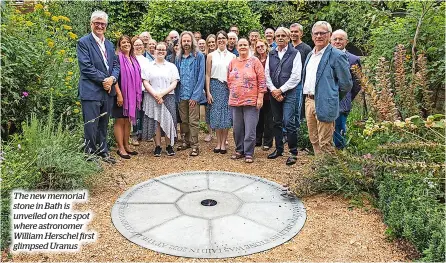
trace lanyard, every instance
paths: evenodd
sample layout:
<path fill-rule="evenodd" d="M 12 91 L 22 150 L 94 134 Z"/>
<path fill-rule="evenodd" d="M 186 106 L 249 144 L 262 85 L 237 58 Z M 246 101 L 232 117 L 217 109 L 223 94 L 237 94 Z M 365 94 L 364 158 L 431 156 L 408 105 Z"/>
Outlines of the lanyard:
<path fill-rule="evenodd" d="M 105 58 L 104 62 L 107 69 L 108 70 L 109 68 L 107 54 L 105 48 L 105 42 L 104 45 L 104 51 L 101 46 L 97 40 L 94 41 L 97 43 L 98 47 L 100 50 L 103 56 L 103 58 Z"/>
<path fill-rule="evenodd" d="M 96 41 L 97 44 L 101 52 L 105 58 L 106 60 L 107 58 L 106 50 L 103 50 L 99 42 Z M 104 49 L 105 47 L 105 42 L 104 44 Z"/>

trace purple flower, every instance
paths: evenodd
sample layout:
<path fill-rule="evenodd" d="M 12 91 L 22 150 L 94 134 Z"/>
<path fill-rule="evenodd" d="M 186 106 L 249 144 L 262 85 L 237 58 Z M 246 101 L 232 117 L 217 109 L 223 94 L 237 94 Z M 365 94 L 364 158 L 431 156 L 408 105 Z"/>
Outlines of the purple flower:
<path fill-rule="evenodd" d="M 22 92 L 23 97 L 28 97 L 29 93 L 28 95 L 28 92 L 24 91 L 25 92 Z"/>

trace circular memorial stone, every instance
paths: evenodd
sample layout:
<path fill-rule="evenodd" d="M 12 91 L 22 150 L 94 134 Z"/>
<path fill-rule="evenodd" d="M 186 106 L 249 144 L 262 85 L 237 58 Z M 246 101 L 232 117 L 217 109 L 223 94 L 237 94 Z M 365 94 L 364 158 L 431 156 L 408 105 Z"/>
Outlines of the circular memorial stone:
<path fill-rule="evenodd" d="M 278 184 L 258 177 L 235 173 L 216 171 L 199 171 L 165 175 L 139 184 L 126 191 L 116 202 L 112 209 L 112 222 L 122 235 L 134 243 L 161 253 L 178 256 L 196 258 L 217 258 L 234 257 L 251 254 L 269 249 L 284 243 L 296 235 L 304 225 L 306 218 L 305 208 L 300 200 L 295 198 L 282 197 L 282 187 Z"/>

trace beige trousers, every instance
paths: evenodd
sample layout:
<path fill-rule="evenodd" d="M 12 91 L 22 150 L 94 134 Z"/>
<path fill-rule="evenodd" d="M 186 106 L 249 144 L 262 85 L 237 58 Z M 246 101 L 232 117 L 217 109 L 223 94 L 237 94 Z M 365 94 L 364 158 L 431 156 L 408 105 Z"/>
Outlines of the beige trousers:
<path fill-rule="evenodd" d="M 198 148 L 199 118 L 199 106 L 198 102 L 194 107 L 189 107 L 189 100 L 181 100 L 179 104 L 179 112 L 182 123 L 180 124 L 181 130 L 185 135 L 185 143 L 190 145 L 194 148 Z"/>
<path fill-rule="evenodd" d="M 314 150 L 315 155 L 319 155 L 322 153 L 334 153 L 333 141 L 334 127 L 334 122 L 323 122 L 318 120 L 317 117 L 315 107 L 315 101 L 307 97 L 305 100 L 305 112 L 310 142 L 311 142 Z"/>

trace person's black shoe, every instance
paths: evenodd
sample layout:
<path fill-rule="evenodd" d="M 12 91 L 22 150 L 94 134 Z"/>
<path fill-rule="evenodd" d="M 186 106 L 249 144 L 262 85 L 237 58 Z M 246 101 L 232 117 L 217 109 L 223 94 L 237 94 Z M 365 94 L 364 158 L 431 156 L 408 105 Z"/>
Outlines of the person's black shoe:
<path fill-rule="evenodd" d="M 117 149 L 117 153 L 121 158 L 126 159 L 130 159 L 131 158 L 129 154 L 123 155 L 125 154 L 123 154 L 118 150 Z"/>
<path fill-rule="evenodd" d="M 111 164 L 115 164 L 116 162 L 116 161 L 113 157 L 108 154 L 104 154 L 101 156 L 101 160 L 107 163 Z"/>
<path fill-rule="evenodd" d="M 226 154 L 227 152 L 227 150 L 225 149 L 221 149 L 219 153 L 222 154 Z"/>
<path fill-rule="evenodd" d="M 286 165 L 290 165 L 288 166 L 295 164 L 297 160 L 297 156 L 296 155 L 292 155 L 289 157 L 288 158 L 286 162 Z"/>
<path fill-rule="evenodd" d="M 275 159 L 280 156 L 283 156 L 283 153 L 279 152 L 276 150 L 275 151 L 268 155 L 267 158 L 268 159 Z"/>
<path fill-rule="evenodd" d="M 138 155 L 138 152 L 134 151 L 127 151 L 126 149 L 126 152 L 130 155 Z"/>
<path fill-rule="evenodd" d="M 221 149 L 214 148 L 213 151 L 215 153 L 220 153 L 221 151 Z"/>
<path fill-rule="evenodd" d="M 170 145 L 169 144 L 166 148 L 167 155 L 170 156 L 174 156 L 175 154 L 175 153 L 172 146 Z"/>
<path fill-rule="evenodd" d="M 156 146 L 155 150 L 154 151 L 154 155 L 155 157 L 159 157 L 161 156 L 162 148 L 160 146 Z"/>

